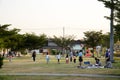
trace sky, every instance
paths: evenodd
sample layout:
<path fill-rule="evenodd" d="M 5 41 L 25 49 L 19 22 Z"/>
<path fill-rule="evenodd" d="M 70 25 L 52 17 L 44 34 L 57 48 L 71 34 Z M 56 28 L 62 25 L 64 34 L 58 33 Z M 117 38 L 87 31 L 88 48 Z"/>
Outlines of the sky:
<path fill-rule="evenodd" d="M 12 28 L 10 29 L 15 28 L 21 29 L 20 33 L 22 34 L 27 33 L 32 33 L 32 32 L 38 35 L 43 33 L 47 35 L 49 37 L 53 37 L 53 35 L 59 36 L 63 36 L 63 26 L 64 28 L 64 35 L 67 36 L 71 35 L 75 36 L 75 39 L 82 39 L 84 36 L 84 32 L 89 31 L 98 31 L 102 30 L 104 32 L 102 33 L 110 32 L 109 20 L 105 19 L 104 16 L 109 16 L 110 14 L 110 10 L 104 7 L 104 5 L 102 2 L 98 2 L 98 0 L 0 0 L 0 23 L 1 25 L 6 24 L 11 24 L 13 25 L 9 27 Z"/>

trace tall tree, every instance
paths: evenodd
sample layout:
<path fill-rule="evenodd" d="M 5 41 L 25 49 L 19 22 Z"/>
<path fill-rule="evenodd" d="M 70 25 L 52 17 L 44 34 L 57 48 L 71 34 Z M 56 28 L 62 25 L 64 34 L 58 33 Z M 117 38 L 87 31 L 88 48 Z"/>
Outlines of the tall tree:
<path fill-rule="evenodd" d="M 103 2 L 106 8 L 108 8 L 112 11 L 111 13 L 112 14 L 111 16 L 106 16 L 107 19 L 114 20 L 117 23 L 113 27 L 115 31 L 114 33 L 117 39 L 120 39 L 120 0 L 97 0 Z M 116 39 L 115 42 L 116 42 Z M 112 15 L 113 15 L 113 16 Z M 111 16 L 112 16 L 112 17 Z"/>
<path fill-rule="evenodd" d="M 115 30 L 115 37 L 116 35 L 117 39 L 120 39 L 120 1 L 118 1 L 115 7 L 115 20 L 117 24 L 114 26 Z"/>
<path fill-rule="evenodd" d="M 102 1 L 105 5 L 105 7 L 109 8 L 111 10 L 111 14 L 109 20 L 110 18 L 110 54 L 111 52 L 110 57 L 111 62 L 115 61 L 113 59 L 113 53 L 114 39 L 114 30 L 112 29 L 116 28 L 112 25 L 114 25 L 113 21 L 114 22 L 113 20 L 117 18 L 116 17 L 115 14 L 120 10 L 117 10 L 120 5 L 120 1 L 118 0 L 99 0 L 97 1 Z"/>

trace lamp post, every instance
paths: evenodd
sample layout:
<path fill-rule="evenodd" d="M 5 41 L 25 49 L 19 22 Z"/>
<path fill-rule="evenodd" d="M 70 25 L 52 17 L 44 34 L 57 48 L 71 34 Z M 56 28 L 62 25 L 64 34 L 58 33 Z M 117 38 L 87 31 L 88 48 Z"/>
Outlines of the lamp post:
<path fill-rule="evenodd" d="M 110 18 L 111 16 L 110 23 L 110 58 L 111 62 L 114 62 L 113 57 L 114 51 L 113 53 L 114 40 L 114 33 L 113 28 L 114 22 L 113 24 L 114 16 L 114 4 L 113 0 L 111 0 L 111 13 Z"/>

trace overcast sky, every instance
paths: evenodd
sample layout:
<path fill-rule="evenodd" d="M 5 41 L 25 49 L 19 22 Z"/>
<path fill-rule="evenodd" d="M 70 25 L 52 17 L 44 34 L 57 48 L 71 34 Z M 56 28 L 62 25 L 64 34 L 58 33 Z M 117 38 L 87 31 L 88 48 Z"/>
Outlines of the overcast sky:
<path fill-rule="evenodd" d="M 29 32 L 29 33 L 33 32 L 37 34 L 45 34 L 52 37 L 54 35 L 58 36 L 62 36 L 63 34 L 63 26 L 65 29 L 65 35 L 72 35 L 76 36 L 76 39 L 81 39 L 84 37 L 84 33 L 83 32 L 95 30 L 98 31 L 103 30 L 103 33 L 109 32 L 110 31 L 109 27 L 109 20 L 107 20 L 103 17 L 105 16 L 109 16 L 110 14 L 110 13 L 109 9 L 105 8 L 103 4 L 104 3 L 99 2 L 96 0 L 0 0 L 0 24 L 11 24 L 13 25 L 9 28 L 16 28 L 21 29 L 21 32 L 19 33 L 24 33 Z"/>

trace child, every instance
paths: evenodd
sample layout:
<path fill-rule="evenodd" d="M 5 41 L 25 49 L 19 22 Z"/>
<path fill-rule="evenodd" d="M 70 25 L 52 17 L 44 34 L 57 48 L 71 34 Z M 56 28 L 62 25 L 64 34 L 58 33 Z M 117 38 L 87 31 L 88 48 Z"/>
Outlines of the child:
<path fill-rule="evenodd" d="M 66 58 L 66 64 L 70 63 L 69 62 L 69 58 L 67 53 Z"/>
<path fill-rule="evenodd" d="M 95 58 L 96 64 L 95 65 L 97 66 L 101 66 L 100 60 L 96 57 Z"/>
<path fill-rule="evenodd" d="M 10 52 L 9 50 L 8 55 L 9 62 L 13 61 L 12 60 L 13 55 L 11 51 Z"/>
<path fill-rule="evenodd" d="M 75 64 L 76 62 L 76 55 L 74 51 L 73 56 L 73 60 Z"/>
<path fill-rule="evenodd" d="M 57 56 L 56 55 L 58 62 L 58 64 L 60 64 L 60 60 L 61 56 L 59 52 Z"/>
<path fill-rule="evenodd" d="M 47 51 L 46 58 L 47 64 L 48 64 L 50 57 L 49 59 L 49 55 Z"/>
<path fill-rule="evenodd" d="M 81 49 L 78 55 L 79 57 L 79 64 L 81 67 L 83 60 L 82 56 L 83 56 L 82 50 Z"/>

